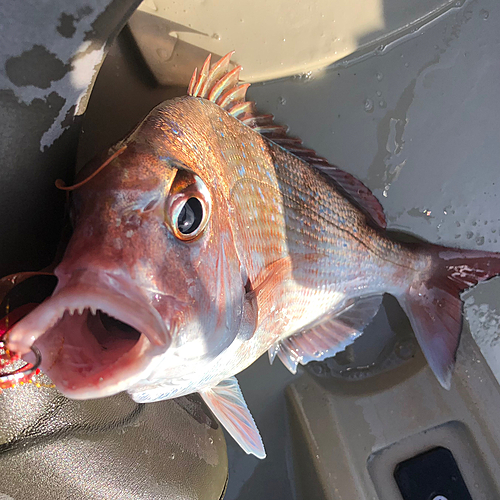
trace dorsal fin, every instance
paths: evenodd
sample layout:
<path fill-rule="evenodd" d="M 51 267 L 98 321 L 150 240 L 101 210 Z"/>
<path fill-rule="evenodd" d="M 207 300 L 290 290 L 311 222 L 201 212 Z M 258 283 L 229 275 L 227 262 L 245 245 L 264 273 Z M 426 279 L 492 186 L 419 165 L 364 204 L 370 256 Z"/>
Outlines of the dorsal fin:
<path fill-rule="evenodd" d="M 244 84 L 239 81 L 240 65 L 230 70 L 230 59 L 235 52 L 231 52 L 210 67 L 211 55 L 208 56 L 199 74 L 195 69 L 188 88 L 188 95 L 205 98 L 217 104 L 233 116 L 262 135 L 328 175 L 345 194 L 351 200 L 365 212 L 370 220 L 378 227 L 386 229 L 386 221 L 382 206 L 378 200 L 366 186 L 354 176 L 332 165 L 324 158 L 317 155 L 315 151 L 304 147 L 300 139 L 287 135 L 287 127 L 276 124 L 273 115 L 259 113 L 254 102 L 246 100 L 246 92 L 250 84 Z"/>

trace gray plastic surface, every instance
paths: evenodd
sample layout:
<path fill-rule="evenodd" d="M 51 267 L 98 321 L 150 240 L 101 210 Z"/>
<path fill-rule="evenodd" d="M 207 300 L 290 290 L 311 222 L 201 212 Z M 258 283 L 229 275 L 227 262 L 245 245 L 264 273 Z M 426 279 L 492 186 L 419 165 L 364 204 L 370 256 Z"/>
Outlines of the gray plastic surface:
<path fill-rule="evenodd" d="M 294 444 L 294 467 L 298 499 L 321 500 L 359 499 L 401 500 L 400 494 L 393 478 L 394 469 L 399 462 L 438 446 L 442 446 L 451 450 L 474 500 L 489 500 L 500 498 L 500 427 L 497 417 L 500 400 L 500 392 L 497 382 L 466 327 L 463 337 L 451 391 L 443 391 L 420 353 L 412 361 L 392 372 L 356 383 L 336 379 L 320 380 L 306 374 L 291 385 L 287 392 Z"/>
<path fill-rule="evenodd" d="M 413 33 L 380 47 L 367 56 L 356 54 L 321 73 L 251 86 L 249 94 L 261 110 L 275 114 L 277 121 L 290 126 L 290 132 L 338 166 L 356 175 L 368 185 L 383 204 L 390 228 L 404 230 L 438 244 L 500 251 L 500 101 L 497 94 L 500 77 L 500 4 L 495 0 L 481 0 L 462 3 Z M 294 380 L 289 396 L 288 419 L 259 419 L 259 391 L 266 386 L 266 395 L 273 391 L 269 381 L 281 367 L 263 370 L 264 358 L 239 376 L 243 393 L 254 395 L 254 404 L 249 403 L 266 443 L 268 454 L 276 453 L 287 468 L 290 486 L 282 487 L 284 480 L 272 467 L 256 465 L 251 457 L 240 457 L 237 471 L 231 468 L 227 500 L 257 498 L 257 492 L 266 491 L 269 499 L 397 499 L 391 469 L 396 459 L 377 470 L 381 475 L 370 477 L 367 462 L 372 454 L 407 438 L 400 456 L 407 458 L 430 443 L 418 438 L 421 432 L 452 421 L 462 422 L 464 439 L 452 433 L 450 439 L 452 449 L 474 449 L 479 460 L 461 460 L 464 454 L 457 451 L 460 468 L 475 498 L 498 498 L 499 458 L 498 385 L 471 338 L 465 332 L 451 394 L 439 388 L 418 351 L 417 357 L 396 369 L 356 382 L 306 375 Z M 467 315 L 475 337 L 499 379 L 499 342 L 500 280 L 496 278 L 465 294 Z M 378 316 L 379 328 L 359 340 L 364 365 L 377 362 L 381 337 L 392 329 L 399 310 L 389 307 Z M 365 414 L 353 395 L 348 410 L 337 384 L 377 406 L 387 402 L 387 412 Z M 294 443 L 294 455 L 290 457 L 281 437 L 283 425 L 288 425 L 286 442 Z M 319 411 L 326 405 L 345 413 L 340 423 L 331 414 Z M 275 384 L 275 400 L 281 397 L 281 383 Z M 375 440 L 370 426 L 376 426 L 381 439 Z M 394 333 L 406 335 L 403 321 Z M 232 443 L 228 442 L 229 457 L 233 456 Z"/>
<path fill-rule="evenodd" d="M 24 0 L 20 2 L 0 2 L 0 153 L 2 160 L 0 171 L 0 276 L 26 270 L 37 270 L 51 263 L 60 237 L 65 196 L 54 187 L 55 178 L 73 176 L 81 114 L 85 109 L 88 94 L 106 51 L 106 45 L 114 39 L 140 0 L 82 0 L 41 2 L 37 0 Z"/>
<path fill-rule="evenodd" d="M 380 47 L 370 55 L 354 56 L 321 73 L 253 86 L 249 93 L 261 110 L 271 112 L 308 146 L 367 183 L 384 205 L 390 227 L 404 230 L 441 244 L 499 251 L 500 148 L 498 83 L 500 79 L 500 6 L 496 0 L 478 0 L 459 5 L 420 29 Z M 475 499 L 499 498 L 498 468 L 500 441 L 497 419 L 499 386 L 470 337 L 465 333 L 451 392 L 444 392 L 437 384 L 418 350 L 413 358 L 382 374 L 370 369 L 369 376 L 355 382 L 338 377 L 292 376 L 277 362 L 270 368 L 265 356 L 238 377 L 249 406 L 262 433 L 269 458 L 262 462 L 244 453 L 228 438 L 230 477 L 226 499 L 345 499 L 376 500 L 397 498 L 392 481 L 393 464 L 435 443 L 447 445 L 455 454 Z M 151 107 L 170 96 L 183 94 L 185 89 L 157 89 L 144 67 L 122 60 L 115 51 L 101 72 L 116 83 L 107 87 L 104 75 L 101 80 L 101 95 L 94 109 L 89 107 L 81 148 L 81 158 L 109 145 L 126 133 Z M 499 279 L 480 286 L 468 296 L 467 312 L 473 331 L 494 369 L 499 332 Z M 407 329 L 391 323 L 397 310 L 390 306 L 377 317 L 379 327 L 361 341 L 346 359 L 353 367 L 363 354 L 364 365 L 377 367 L 376 353 L 380 354 L 381 333 L 408 334 Z M 129 60 L 134 48 L 123 37 L 117 50 L 125 48 Z M 283 388 L 292 380 L 287 407 Z M 478 460 L 461 460 L 468 453 Z"/>

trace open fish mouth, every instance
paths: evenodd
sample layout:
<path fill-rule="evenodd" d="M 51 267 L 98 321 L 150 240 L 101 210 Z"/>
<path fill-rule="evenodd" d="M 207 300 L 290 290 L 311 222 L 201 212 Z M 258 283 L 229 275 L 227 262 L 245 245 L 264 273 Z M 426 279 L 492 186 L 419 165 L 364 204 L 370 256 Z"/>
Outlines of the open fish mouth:
<path fill-rule="evenodd" d="M 8 345 L 11 350 L 22 355 L 29 362 L 32 344 L 38 348 L 42 356 L 41 368 L 52 380 L 62 393 L 73 398 L 82 399 L 109 396 L 128 389 L 136 382 L 145 378 L 153 367 L 154 359 L 169 347 L 171 338 L 169 329 L 159 314 L 143 297 L 119 290 L 106 279 L 100 282 L 97 276 L 86 276 L 73 279 L 14 326 L 9 333 Z"/>

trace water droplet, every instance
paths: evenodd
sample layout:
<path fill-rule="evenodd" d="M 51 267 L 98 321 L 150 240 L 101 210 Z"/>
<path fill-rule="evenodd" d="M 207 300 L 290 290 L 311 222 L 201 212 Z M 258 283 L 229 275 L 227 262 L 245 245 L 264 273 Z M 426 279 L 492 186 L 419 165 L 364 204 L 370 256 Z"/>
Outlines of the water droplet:
<path fill-rule="evenodd" d="M 279 102 L 279 104 L 284 105 L 282 106 L 286 105 L 286 101 L 287 102 L 285 97 L 281 96 L 280 96 L 278 100 Z"/>
<path fill-rule="evenodd" d="M 484 244 L 485 238 L 483 236 L 479 236 L 477 237 L 476 238 L 476 244 L 480 246 Z"/>
<path fill-rule="evenodd" d="M 325 372 L 325 368 L 323 364 L 318 362 L 313 362 L 315 363 L 311 363 L 310 365 L 312 368 L 315 375 L 319 375 L 320 376 L 324 374 Z"/>
<path fill-rule="evenodd" d="M 213 438 L 211 436 L 209 439 L 210 444 L 213 444 L 214 442 Z"/>
<path fill-rule="evenodd" d="M 381 91 L 377 91 L 376 94 L 379 98 L 380 97 L 382 96 L 382 92 Z"/>
<path fill-rule="evenodd" d="M 466 238 L 468 239 L 472 239 L 474 235 L 475 234 L 471 231 L 467 231 L 466 234 Z"/>
<path fill-rule="evenodd" d="M 382 108 L 386 108 L 387 104 L 385 100 L 380 100 L 379 102 L 379 106 Z"/>
<path fill-rule="evenodd" d="M 161 61 L 166 61 L 170 58 L 171 54 L 170 51 L 167 50 L 163 48 L 158 48 L 156 51 L 157 54 Z"/>
<path fill-rule="evenodd" d="M 407 68 L 409 67 L 409 62 L 407 62 L 403 65 Z"/>
<path fill-rule="evenodd" d="M 371 99 L 367 98 L 364 102 L 364 109 L 366 112 L 370 112 L 373 111 L 373 102 Z"/>
<path fill-rule="evenodd" d="M 483 8 L 480 12 L 481 17 L 482 15 L 483 20 L 487 20 L 489 17 L 489 11 L 488 11 L 484 9 Z"/>
<path fill-rule="evenodd" d="M 381 72 L 377 72 L 376 75 L 376 77 L 378 81 L 382 81 L 383 77 L 383 74 Z"/>
<path fill-rule="evenodd" d="M 175 453 L 171 453 L 170 455 L 170 459 L 173 460 L 175 459 Z"/>
<path fill-rule="evenodd" d="M 461 223 L 459 221 L 455 221 L 457 222 L 455 223 L 457 227 L 461 227 Z"/>
<path fill-rule="evenodd" d="M 400 359 L 404 360 L 408 360 L 414 356 L 416 351 L 416 348 L 413 340 L 409 339 L 409 340 L 402 341 L 396 345 L 395 350 L 396 354 Z"/>
<path fill-rule="evenodd" d="M 293 76 L 293 80 L 300 82 L 308 82 L 312 80 L 313 79 L 313 75 L 312 71 L 309 71 L 309 72 L 298 74 Z"/>
<path fill-rule="evenodd" d="M 222 40 L 221 39 L 221 37 L 218 33 L 214 33 L 212 36 L 212 38 L 218 41 Z"/>

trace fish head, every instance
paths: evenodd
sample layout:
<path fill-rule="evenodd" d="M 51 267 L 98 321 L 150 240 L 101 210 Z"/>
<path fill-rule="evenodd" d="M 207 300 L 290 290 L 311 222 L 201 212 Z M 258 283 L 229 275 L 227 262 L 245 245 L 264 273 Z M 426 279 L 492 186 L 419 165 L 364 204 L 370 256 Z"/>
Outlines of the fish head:
<path fill-rule="evenodd" d="M 151 112 L 129 137 L 115 148 L 123 147 L 123 151 L 92 178 L 88 178 L 102 161 L 92 162 L 81 173 L 80 177 L 89 179 L 72 193 L 71 217 L 74 229 L 63 258 L 55 271 L 58 281 L 54 294 L 13 327 L 9 336 L 9 348 L 25 355 L 34 344 L 42 354 L 42 369 L 66 396 L 83 399 L 113 395 L 148 379 L 190 377 L 226 349 L 247 326 L 242 324 L 246 279 L 235 248 L 235 237 L 222 158 L 211 140 L 212 129 L 209 119 L 201 111 L 199 99 L 185 98 L 164 103 Z"/>

